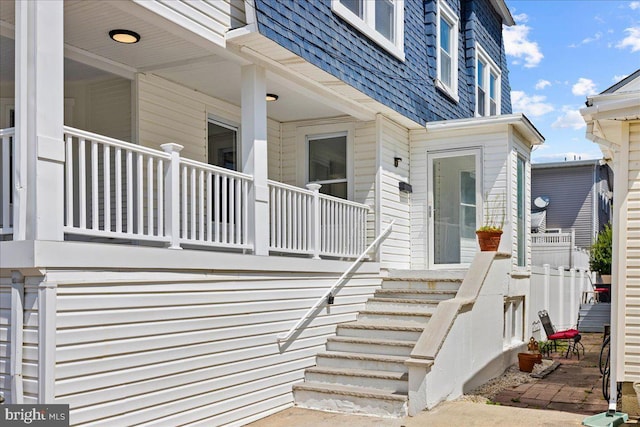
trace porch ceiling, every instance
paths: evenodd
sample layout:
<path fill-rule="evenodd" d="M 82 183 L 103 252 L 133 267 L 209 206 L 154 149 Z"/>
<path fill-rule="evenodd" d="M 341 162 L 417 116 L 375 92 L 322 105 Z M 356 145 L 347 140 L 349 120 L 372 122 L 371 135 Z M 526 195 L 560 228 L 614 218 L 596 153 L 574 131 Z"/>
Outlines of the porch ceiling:
<path fill-rule="evenodd" d="M 65 80 L 70 81 L 85 80 L 107 77 L 109 73 L 132 78 L 136 72 L 152 73 L 190 88 L 236 105 L 240 105 L 241 93 L 240 66 L 247 61 L 212 43 L 205 41 L 196 35 L 130 1 L 65 0 L 64 4 L 65 10 Z M 267 72 L 267 92 L 279 94 L 280 100 L 268 104 L 268 116 L 280 122 L 339 116 L 344 115 L 343 111 L 320 103 L 295 85 L 274 74 Z M 0 2 L 1 29 L 3 37 L 0 41 L 0 71 L 3 82 L 14 80 L 14 61 L 13 30 L 15 23 L 15 2 L 10 0 Z M 141 35 L 141 41 L 132 45 L 125 45 L 114 42 L 108 36 L 109 30 L 122 28 L 135 31 Z"/>

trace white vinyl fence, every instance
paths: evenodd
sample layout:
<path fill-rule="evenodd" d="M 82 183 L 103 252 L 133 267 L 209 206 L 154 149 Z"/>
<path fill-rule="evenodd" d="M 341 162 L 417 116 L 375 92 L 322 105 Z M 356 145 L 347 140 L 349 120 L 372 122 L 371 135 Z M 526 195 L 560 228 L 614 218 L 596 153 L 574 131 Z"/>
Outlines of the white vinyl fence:
<path fill-rule="evenodd" d="M 575 231 L 571 229 L 571 232 L 565 233 L 532 233 L 532 264 L 537 266 L 550 265 L 552 268 L 562 266 L 566 266 L 578 269 L 589 269 L 589 251 L 575 246 Z"/>
<path fill-rule="evenodd" d="M 530 294 L 526 319 L 528 327 L 527 337 L 533 336 L 537 340 L 546 340 L 546 335 L 538 318 L 538 312 L 542 310 L 548 311 L 552 323 L 558 330 L 576 327 L 580 305 L 584 291 L 592 291 L 592 286 L 588 276 L 590 273 L 586 270 L 578 270 L 574 269 L 564 270 L 564 267 L 552 268 L 548 266 L 533 266 L 530 284 Z"/>

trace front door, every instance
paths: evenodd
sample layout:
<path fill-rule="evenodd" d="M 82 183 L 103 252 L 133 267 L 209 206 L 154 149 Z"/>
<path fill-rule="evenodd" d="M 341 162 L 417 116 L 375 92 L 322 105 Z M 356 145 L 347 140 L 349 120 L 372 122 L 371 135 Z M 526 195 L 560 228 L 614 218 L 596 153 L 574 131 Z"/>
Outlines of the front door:
<path fill-rule="evenodd" d="M 430 268 L 456 268 L 468 266 L 477 250 L 475 231 L 478 227 L 481 219 L 481 188 L 480 149 L 428 153 L 429 170 L 428 175 L 429 184 L 428 205 L 428 255 Z"/>

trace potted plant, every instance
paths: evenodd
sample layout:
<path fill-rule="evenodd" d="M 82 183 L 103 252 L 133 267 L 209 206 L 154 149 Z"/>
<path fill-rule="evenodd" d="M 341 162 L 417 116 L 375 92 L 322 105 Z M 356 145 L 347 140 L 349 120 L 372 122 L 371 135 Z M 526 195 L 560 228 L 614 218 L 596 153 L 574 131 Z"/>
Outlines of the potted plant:
<path fill-rule="evenodd" d="M 532 372 L 535 364 L 542 363 L 542 355 L 539 350 L 539 343 L 531 336 L 528 346 L 528 352 L 518 353 L 518 357 L 519 367 L 520 371 L 525 372 Z"/>
<path fill-rule="evenodd" d="M 601 283 L 606 283 L 610 284 L 611 282 L 612 249 L 612 230 L 610 224 L 606 224 L 603 230 L 599 232 L 595 244 L 591 247 L 590 260 L 590 269 L 599 273 L 601 279 Z"/>
<path fill-rule="evenodd" d="M 505 198 L 503 193 L 490 200 L 488 194 L 485 198 L 484 208 L 485 212 L 484 219 L 484 223 L 476 232 L 481 251 L 497 251 L 499 246 L 504 224 L 506 213 Z"/>
<path fill-rule="evenodd" d="M 591 248 L 589 265 L 592 271 L 598 272 L 597 284 L 595 289 L 598 293 L 600 302 L 610 302 L 611 282 L 612 252 L 612 230 L 610 224 L 606 224 L 602 231 L 598 235 L 595 243 Z"/>

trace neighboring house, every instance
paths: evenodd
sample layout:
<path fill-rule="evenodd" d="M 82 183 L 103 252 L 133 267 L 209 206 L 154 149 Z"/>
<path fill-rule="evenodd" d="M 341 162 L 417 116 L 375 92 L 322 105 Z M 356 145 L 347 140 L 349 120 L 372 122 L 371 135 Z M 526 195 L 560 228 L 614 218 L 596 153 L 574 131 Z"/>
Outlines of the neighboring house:
<path fill-rule="evenodd" d="M 558 266 L 588 268 L 588 257 L 586 253 L 595 241 L 597 235 L 610 220 L 613 191 L 613 174 L 610 167 L 602 159 L 532 164 L 532 232 L 532 261 L 534 265 L 549 264 L 554 267 Z M 583 262 L 576 265 L 577 257 Z M 536 207 L 536 200 L 541 205 Z"/>
<path fill-rule="evenodd" d="M 612 339 L 616 344 L 611 363 L 611 368 L 618 382 L 624 382 L 623 393 L 623 405 L 635 399 L 631 383 L 640 380 L 640 366 L 637 361 L 640 354 L 636 332 L 640 326 L 640 315 L 637 310 L 640 281 L 637 251 L 640 238 L 637 231 L 640 215 L 637 208 L 640 201 L 640 169 L 638 161 L 640 150 L 640 69 L 599 94 L 587 97 L 587 107 L 582 109 L 581 113 L 587 125 L 587 137 L 599 145 L 605 157 L 612 165 L 615 180 L 614 187 L 612 224 L 613 228 L 613 246 L 611 327 Z M 625 395 L 630 395 L 630 399 L 625 399 Z M 623 406 L 624 411 L 630 410 Z"/>
<path fill-rule="evenodd" d="M 72 424 L 242 425 L 294 404 L 309 406 L 350 409 L 400 415 L 430 408 L 501 373 L 513 360 L 529 332 L 523 322 L 530 274 L 530 151 L 544 139 L 524 115 L 511 113 L 509 80 L 501 29 L 514 22 L 503 0 L 255 1 L 15 1 L 0 1 L 1 236 L 0 249 L 0 389 L 8 403 L 69 403 Z M 495 217 L 505 217 L 500 253 L 479 253 L 473 230 Z M 384 239 L 365 263 L 353 263 L 375 239 Z"/>
<path fill-rule="evenodd" d="M 545 229 L 560 229 L 564 232 L 575 231 L 575 245 L 582 248 L 589 249 L 594 242 L 599 231 L 609 222 L 611 213 L 611 201 L 613 193 L 613 175 L 610 167 L 601 160 L 572 161 L 532 164 L 532 197 L 534 201 L 539 197 L 548 198 L 548 206 L 543 209 L 537 208 L 532 202 L 532 208 L 535 212 L 545 210 Z"/>

